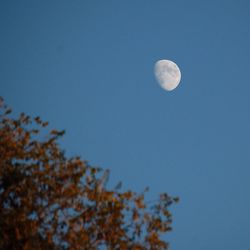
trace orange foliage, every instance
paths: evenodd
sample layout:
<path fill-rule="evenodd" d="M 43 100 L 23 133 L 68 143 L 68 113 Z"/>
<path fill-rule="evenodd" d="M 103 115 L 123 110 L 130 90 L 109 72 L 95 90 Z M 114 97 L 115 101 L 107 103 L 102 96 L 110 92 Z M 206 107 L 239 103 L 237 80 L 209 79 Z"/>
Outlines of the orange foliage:
<path fill-rule="evenodd" d="M 42 130 L 47 128 L 48 122 L 43 122 L 38 116 L 33 119 L 23 113 L 16 119 L 11 118 L 11 110 L 7 108 L 1 98 L 0 103 L 0 155 L 0 249 L 73 249 L 132 249 L 136 250 L 147 249 L 167 249 L 168 243 L 160 239 L 161 234 L 171 230 L 172 215 L 167 208 L 178 199 L 170 197 L 166 194 L 162 194 L 155 204 L 148 204 L 144 200 L 145 193 L 140 194 L 130 191 L 121 192 L 116 188 L 108 190 L 105 184 L 108 172 L 91 166 L 86 162 L 77 157 L 68 159 L 56 141 L 63 135 L 64 131 L 51 130 L 47 136 L 42 136 Z"/>

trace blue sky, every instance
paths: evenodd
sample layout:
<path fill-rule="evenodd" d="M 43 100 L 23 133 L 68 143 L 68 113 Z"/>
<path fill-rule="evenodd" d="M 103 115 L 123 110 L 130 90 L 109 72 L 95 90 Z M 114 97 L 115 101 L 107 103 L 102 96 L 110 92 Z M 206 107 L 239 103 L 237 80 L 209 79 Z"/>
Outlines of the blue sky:
<path fill-rule="evenodd" d="M 250 4 L 248 0 L 173 1 L 147 0 L 123 1 L 119 0 L 95 1 L 42 1 L 0 1 L 0 93 L 17 114 L 23 111 L 32 115 L 39 115 L 50 122 L 51 128 L 66 129 L 66 137 L 61 141 L 68 155 L 80 155 L 91 163 L 111 170 L 110 187 L 121 180 L 125 189 L 134 189 L 140 193 L 146 186 L 150 187 L 149 200 L 162 191 L 181 197 L 181 202 L 172 208 L 174 217 L 173 232 L 165 238 L 170 241 L 172 250 L 237 250 L 248 250 L 250 243 L 250 93 L 249 68 L 250 44 Z M 175 61 L 181 69 L 182 77 L 180 85 L 173 92 L 165 92 L 156 82 L 153 72 L 154 63 L 160 59 L 169 59 Z"/>

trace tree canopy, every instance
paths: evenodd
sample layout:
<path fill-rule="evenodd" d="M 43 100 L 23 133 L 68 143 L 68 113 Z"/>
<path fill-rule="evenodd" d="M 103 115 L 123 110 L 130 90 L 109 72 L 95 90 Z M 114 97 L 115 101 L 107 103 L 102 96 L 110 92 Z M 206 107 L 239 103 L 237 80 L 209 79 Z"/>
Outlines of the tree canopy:
<path fill-rule="evenodd" d="M 130 190 L 121 191 L 118 185 L 112 189 L 107 188 L 106 183 L 109 171 L 96 167 L 90 166 L 88 162 L 83 160 L 79 157 L 68 158 L 58 143 L 58 139 L 63 135 L 65 131 L 48 130 L 48 122 L 44 122 L 38 117 L 32 118 L 22 112 L 17 118 L 13 118 L 11 111 L 1 99 L 0 104 L 0 231 L 0 249 L 73 249 L 132 249 L 136 250 L 145 249 L 168 249 L 168 243 L 161 238 L 162 234 L 171 230 L 172 216 L 169 210 L 171 204 L 178 201 L 178 198 L 174 198 L 165 193 L 161 194 L 154 202 L 145 202 L 146 189 L 143 193 L 137 193 Z"/>

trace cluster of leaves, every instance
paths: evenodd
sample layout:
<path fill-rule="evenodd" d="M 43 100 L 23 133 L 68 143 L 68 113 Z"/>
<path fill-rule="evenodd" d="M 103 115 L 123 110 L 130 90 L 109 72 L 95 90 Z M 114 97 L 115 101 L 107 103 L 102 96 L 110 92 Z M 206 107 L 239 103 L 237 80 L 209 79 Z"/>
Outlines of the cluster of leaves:
<path fill-rule="evenodd" d="M 11 112 L 1 98 L 0 103 L 0 231 L 0 249 L 76 249 L 168 249 L 168 244 L 160 238 L 161 234 L 171 230 L 172 218 L 168 208 L 178 198 L 172 198 L 162 193 L 154 204 L 147 204 L 144 199 L 146 191 L 140 194 L 130 191 L 121 192 L 117 187 L 112 190 L 107 189 L 105 183 L 109 172 L 93 167 L 78 157 L 68 159 L 60 148 L 57 141 L 65 132 L 53 130 L 45 137 L 41 136 L 41 131 L 49 125 L 38 117 L 32 118 L 22 113 L 17 119 L 11 118 Z"/>

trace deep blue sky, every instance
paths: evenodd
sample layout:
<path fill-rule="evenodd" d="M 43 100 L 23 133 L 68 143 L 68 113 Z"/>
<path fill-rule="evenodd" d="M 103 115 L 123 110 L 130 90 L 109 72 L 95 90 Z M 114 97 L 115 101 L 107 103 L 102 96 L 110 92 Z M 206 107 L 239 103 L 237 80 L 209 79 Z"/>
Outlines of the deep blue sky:
<path fill-rule="evenodd" d="M 40 1 L 36 0 L 4 1 L 0 1 L 0 93 L 17 114 L 22 111 L 34 115 L 39 115 L 50 122 L 52 128 L 65 129 L 67 133 L 62 143 L 68 155 L 80 155 L 91 163 L 111 170 L 110 182 L 111 186 L 121 180 L 125 189 L 131 188 L 139 192 L 147 186 L 151 188 L 149 199 L 162 191 L 181 197 L 181 202 L 172 208 L 174 219 L 174 231 L 166 237 L 170 241 L 172 250 L 249 250 L 250 240 L 250 82 L 249 78 L 250 36 L 250 4 L 248 0 L 226 0 L 194 1 L 178 0 L 84 1 Z M 156 82 L 153 72 L 154 63 L 160 59 L 170 59 L 178 64 L 182 72 L 182 79 L 178 88 L 171 92 L 164 91 Z"/>

